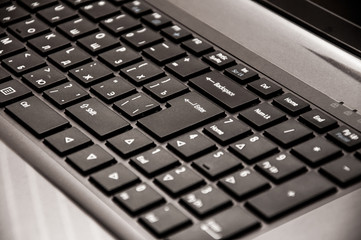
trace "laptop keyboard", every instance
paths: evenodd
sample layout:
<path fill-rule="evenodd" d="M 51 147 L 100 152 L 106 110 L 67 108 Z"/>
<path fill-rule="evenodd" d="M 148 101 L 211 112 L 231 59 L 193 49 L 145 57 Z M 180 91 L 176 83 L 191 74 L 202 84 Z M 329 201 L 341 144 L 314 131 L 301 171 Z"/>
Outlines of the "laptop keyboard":
<path fill-rule="evenodd" d="M 0 3 L 0 23 L 4 30 L 0 34 L 0 105 L 8 115 L 21 124 L 66 162 L 72 168 L 91 183 L 156 237 L 174 239 L 221 239 L 238 237 L 276 220 L 314 201 L 343 190 L 361 179 L 361 134 L 335 119 L 320 109 L 228 54 L 142 1 L 115 0 L 111 1 L 67 0 L 63 3 L 53 0 Z"/>

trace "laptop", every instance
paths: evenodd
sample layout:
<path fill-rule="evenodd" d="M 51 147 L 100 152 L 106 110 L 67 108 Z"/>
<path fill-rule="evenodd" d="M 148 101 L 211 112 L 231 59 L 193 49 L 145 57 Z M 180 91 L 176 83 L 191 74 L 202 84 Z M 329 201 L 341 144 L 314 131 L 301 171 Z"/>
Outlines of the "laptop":
<path fill-rule="evenodd" d="M 170 0 L 122 1 L 41 0 L 35 1 L 0 2 L 1 29 L 0 34 L 0 127 L 1 141 L 64 194 L 84 212 L 84 219 L 93 219 L 115 239 L 359 239 L 361 211 L 359 204 L 361 197 L 361 116 L 357 110 L 361 110 L 360 57 L 356 30 L 349 34 L 342 34 L 330 27 L 323 28 L 322 20 L 297 13 L 305 5 L 316 12 L 323 11 L 354 29 L 359 29 L 357 20 L 347 11 L 335 11 L 331 1 L 296 1 L 299 8 L 285 1 L 191 1 Z M 46 216 L 34 215 L 35 220 L 47 224 Z M 26 218 L 18 218 L 15 225 L 27 226 Z M 1 219 L 3 229 L 12 229 L 5 222 L 13 222 Z M 87 231 L 80 227 L 67 226 L 75 231 Z M 83 239 L 97 239 L 98 234 Z M 17 205 L 6 203 L 15 210 Z M 11 184 L 6 180 L 4 190 Z M 25 191 L 34 194 L 34 189 Z"/>

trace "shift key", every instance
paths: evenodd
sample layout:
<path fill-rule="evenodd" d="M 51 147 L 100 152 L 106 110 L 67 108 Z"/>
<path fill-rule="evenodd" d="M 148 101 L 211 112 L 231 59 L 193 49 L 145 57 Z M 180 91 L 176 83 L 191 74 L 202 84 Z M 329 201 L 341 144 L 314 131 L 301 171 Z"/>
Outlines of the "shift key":
<path fill-rule="evenodd" d="M 200 125 L 220 117 L 224 116 L 224 111 L 220 108 L 194 91 L 167 102 L 171 105 L 171 107 L 139 120 L 138 124 L 155 137 L 162 141 L 180 134 L 184 131 L 190 130 Z"/>

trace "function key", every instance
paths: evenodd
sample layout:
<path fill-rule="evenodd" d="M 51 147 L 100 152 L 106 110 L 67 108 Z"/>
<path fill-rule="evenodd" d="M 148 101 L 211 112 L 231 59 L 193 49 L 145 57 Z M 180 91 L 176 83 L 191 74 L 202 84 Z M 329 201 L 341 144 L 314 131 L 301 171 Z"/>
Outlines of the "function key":
<path fill-rule="evenodd" d="M 345 150 L 350 151 L 351 151 L 360 147 L 361 145 L 361 134 L 358 132 L 344 125 L 332 131 L 327 134 L 327 137 L 333 141 L 341 145 Z"/>
<path fill-rule="evenodd" d="M 282 93 L 282 88 L 266 79 L 262 78 L 261 79 L 248 84 L 247 87 L 249 89 L 257 94 L 263 98 L 268 99 L 272 97 Z"/>
<path fill-rule="evenodd" d="M 122 14 L 100 21 L 100 25 L 105 28 L 109 31 L 114 35 L 119 36 L 124 33 L 142 27 L 141 23 L 133 18 L 126 14 Z"/>
<path fill-rule="evenodd" d="M 9 55 L 12 54 L 12 55 L 25 49 L 24 44 L 19 41 L 14 37 L 5 35 L 0 38 L 0 59 Z"/>
<path fill-rule="evenodd" d="M 130 95 L 132 93 L 136 92 L 136 90 L 134 86 L 129 83 L 124 79 L 120 77 L 116 77 L 102 82 L 95 85 L 91 87 L 90 91 L 97 95 L 104 101 L 107 103 L 111 103 L 120 98 L 126 96 Z"/>
<path fill-rule="evenodd" d="M 29 89 L 19 82 L 15 80 L 11 80 L 0 84 L 0 107 L 2 107 L 7 104 L 14 102 L 22 98 L 24 98 L 30 95 L 31 95 L 31 91 Z"/>
<path fill-rule="evenodd" d="M 17 23 L 12 25 L 7 29 L 17 36 L 22 40 L 26 40 L 30 38 L 34 37 L 43 33 L 49 31 L 49 27 L 39 20 L 37 19 L 32 18 Z"/>
<path fill-rule="evenodd" d="M 63 22 L 71 19 L 77 17 L 77 13 L 69 7 L 67 5 L 59 4 L 45 9 L 38 12 L 39 17 L 40 17 L 53 26 Z"/>
<path fill-rule="evenodd" d="M 202 57 L 204 58 L 201 58 L 213 67 L 219 70 L 223 69 L 231 65 L 233 65 L 235 64 L 235 60 L 227 54 L 224 53 L 217 50 L 217 51 L 210 53 Z"/>
<path fill-rule="evenodd" d="M 31 0 L 27 1 L 21 1 L 21 5 L 22 4 L 28 8 L 29 10 L 33 11 L 33 12 L 46 7 L 57 3 L 57 1 L 55 0 Z"/>
<path fill-rule="evenodd" d="M 137 85 L 140 85 L 153 80 L 157 78 L 161 77 L 165 75 L 164 71 L 159 67 L 155 65 L 149 61 L 143 61 L 139 63 L 137 63 L 122 69 L 121 72 L 124 75 Z"/>
<path fill-rule="evenodd" d="M 193 54 L 197 56 L 200 56 L 212 51 L 213 51 L 213 47 L 205 41 L 198 38 L 193 38 L 182 43 L 182 47 L 184 48 Z"/>
<path fill-rule="evenodd" d="M 146 15 L 142 17 L 142 21 L 146 23 L 148 25 L 155 29 L 159 29 L 169 25 L 171 25 L 171 20 L 167 17 L 159 13 L 152 13 L 147 15 Z"/>
<path fill-rule="evenodd" d="M 23 80 L 28 84 L 34 89 L 39 92 L 40 92 L 53 86 L 64 82 L 68 80 L 67 79 L 65 75 L 61 72 L 51 66 L 47 66 L 47 67 L 42 68 L 24 75 L 23 76 Z"/>
<path fill-rule="evenodd" d="M 187 87 L 182 83 L 177 80 L 173 77 L 169 76 L 167 76 L 160 79 L 144 85 L 144 91 L 148 92 L 149 93 L 157 100 L 161 102 L 164 102 L 176 97 L 184 93 L 189 91 Z"/>
<path fill-rule="evenodd" d="M 278 97 L 273 100 L 273 104 L 293 116 L 297 115 L 310 109 L 310 105 L 299 98 L 290 93 L 286 93 Z"/>
<path fill-rule="evenodd" d="M 5 26 L 11 23 L 27 18 L 30 14 L 22 8 L 16 4 L 12 4 L 12 5 L 0 7 L 0 25 Z"/>
<path fill-rule="evenodd" d="M 186 53 L 186 52 L 180 48 L 180 47 L 169 42 L 164 42 L 143 50 L 144 55 L 145 55 L 150 58 L 157 63 L 157 64 L 162 65 L 173 60 L 181 57 L 187 54 Z"/>
<path fill-rule="evenodd" d="M 241 64 L 237 64 L 239 65 L 236 65 L 226 69 L 224 73 L 228 76 L 233 79 L 237 82 L 241 84 L 245 84 L 250 82 L 259 78 L 257 73 L 249 68 Z"/>
<path fill-rule="evenodd" d="M 161 33 L 174 42 L 179 43 L 187 39 L 192 37 L 191 33 L 183 28 L 177 25 L 172 25 L 174 26 L 167 27 L 161 30 Z"/>
<path fill-rule="evenodd" d="M 19 76 L 27 72 L 31 71 L 44 65 L 45 65 L 45 63 L 44 59 L 32 52 L 28 51 L 26 52 L 20 53 L 16 55 L 7 58 L 3 60 L 3 64 L 15 74 Z"/>
<path fill-rule="evenodd" d="M 69 38 L 72 40 L 75 40 L 86 35 L 88 35 L 94 32 L 98 31 L 98 29 L 96 25 L 87 20 L 83 18 L 77 18 L 79 19 L 72 20 L 61 24 L 57 26 L 57 29 L 64 34 Z"/>
<path fill-rule="evenodd" d="M 119 40 L 104 32 L 99 32 L 83 38 L 82 38 L 77 41 L 79 45 L 80 45 L 93 55 L 102 52 L 118 45 L 120 45 Z"/>
<path fill-rule="evenodd" d="M 106 17 L 110 15 L 115 15 L 113 14 L 119 13 L 118 7 L 117 7 L 110 3 L 106 1 L 98 1 L 91 3 L 80 8 L 80 11 L 85 15 L 94 21 L 97 21 Z"/>
<path fill-rule="evenodd" d="M 141 16 L 152 12 L 152 10 L 149 5 L 141 1 L 136 0 L 128 3 L 126 3 L 122 6 L 125 11 L 136 17 L 140 17 Z"/>
<path fill-rule="evenodd" d="M 71 47 L 69 48 L 68 48 L 52 54 L 48 57 L 50 61 L 51 61 L 56 65 L 63 71 L 80 65 L 91 60 L 90 56 L 82 50 L 77 47 Z"/>
<path fill-rule="evenodd" d="M 320 133 L 323 133 L 337 126 L 337 121 L 324 113 L 317 109 L 313 109 L 313 110 L 303 114 L 299 117 L 299 120 L 316 131 Z"/>
<path fill-rule="evenodd" d="M 101 81 L 105 79 L 109 78 L 113 76 L 113 72 L 102 64 L 98 62 L 91 62 L 84 65 L 82 65 L 74 69 L 69 71 L 69 75 L 73 78 L 77 80 L 82 85 L 87 87 L 93 84 Z"/>
<path fill-rule="evenodd" d="M 141 28 L 141 29 L 130 32 L 121 36 L 122 40 L 123 40 L 129 44 L 134 48 L 138 50 L 148 47 L 155 44 L 163 41 L 163 39 L 160 35 L 153 31 L 148 28 Z"/>
<path fill-rule="evenodd" d="M 115 49 L 110 50 L 99 55 L 99 59 L 105 63 L 110 67 L 115 70 L 119 70 L 120 68 L 128 66 L 136 62 L 142 61 L 142 57 L 136 52 L 130 48 L 128 47 L 122 46 Z"/>
<path fill-rule="evenodd" d="M 178 77 L 183 80 L 187 80 L 190 78 L 194 77 L 210 70 L 209 66 L 200 61 L 196 58 L 192 56 L 188 56 L 173 62 L 166 65 L 166 69 L 174 74 Z"/>
<path fill-rule="evenodd" d="M 37 37 L 28 41 L 28 44 L 36 50 L 42 55 L 47 55 L 53 52 L 64 48 L 70 46 L 70 42 L 64 37 L 60 34 L 58 33 L 49 33 L 42 36 Z"/>

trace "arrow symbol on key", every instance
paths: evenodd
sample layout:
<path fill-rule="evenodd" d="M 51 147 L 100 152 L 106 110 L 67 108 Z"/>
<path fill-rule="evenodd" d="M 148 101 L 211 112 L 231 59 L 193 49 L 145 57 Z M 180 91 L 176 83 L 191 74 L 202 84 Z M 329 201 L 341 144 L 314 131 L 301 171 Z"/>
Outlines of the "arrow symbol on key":
<path fill-rule="evenodd" d="M 86 159 L 88 160 L 92 160 L 97 159 L 97 156 L 95 154 L 91 153 Z"/>
<path fill-rule="evenodd" d="M 134 139 L 128 139 L 124 140 L 128 145 L 131 145 L 134 141 Z"/>
<path fill-rule="evenodd" d="M 177 146 L 180 147 L 186 144 L 186 143 L 181 141 L 177 141 Z"/>

